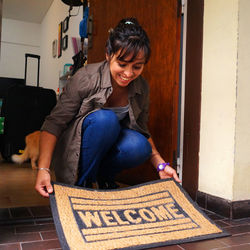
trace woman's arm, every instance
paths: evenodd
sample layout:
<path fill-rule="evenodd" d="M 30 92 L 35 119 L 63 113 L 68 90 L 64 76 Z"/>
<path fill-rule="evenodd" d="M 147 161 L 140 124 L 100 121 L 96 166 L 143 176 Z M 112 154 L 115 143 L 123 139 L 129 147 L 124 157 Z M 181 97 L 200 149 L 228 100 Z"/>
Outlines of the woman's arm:
<path fill-rule="evenodd" d="M 68 125 L 75 117 L 77 115 L 82 104 L 83 99 L 88 95 L 91 90 L 90 82 L 85 68 L 81 68 L 70 80 L 70 83 L 67 84 L 65 89 L 58 99 L 57 104 L 53 109 L 43 124 L 40 139 L 40 148 L 38 166 L 39 168 L 35 188 L 41 195 L 45 197 L 49 197 L 49 193 L 53 193 L 53 188 L 52 188 L 49 168 L 51 163 L 52 157 L 57 140 Z"/>
<path fill-rule="evenodd" d="M 165 163 L 164 159 L 162 158 L 160 154 L 157 150 L 155 145 L 151 137 L 148 140 L 152 148 L 152 152 L 150 160 L 152 164 L 155 168 L 161 163 Z M 175 170 L 171 167 L 167 165 L 164 170 L 160 171 L 159 170 L 159 175 L 161 179 L 169 178 L 173 177 L 177 182 L 181 182 L 181 180 L 179 179 L 177 174 Z"/>
<path fill-rule="evenodd" d="M 53 193 L 53 189 L 51 183 L 50 171 L 49 169 L 52 157 L 53 152 L 56 144 L 57 138 L 56 136 L 52 134 L 45 131 L 42 131 L 40 137 L 40 148 L 38 164 L 38 171 L 35 188 L 41 195 L 45 197 L 49 197 L 49 193 Z"/>

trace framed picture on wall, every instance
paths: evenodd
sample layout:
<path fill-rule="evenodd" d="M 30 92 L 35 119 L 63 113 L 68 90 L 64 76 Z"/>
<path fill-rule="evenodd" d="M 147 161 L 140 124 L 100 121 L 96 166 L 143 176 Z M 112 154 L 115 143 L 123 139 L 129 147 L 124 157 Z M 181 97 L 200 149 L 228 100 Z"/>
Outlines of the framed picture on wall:
<path fill-rule="evenodd" d="M 68 35 L 65 35 L 62 40 L 62 49 L 65 50 L 67 49 L 68 45 Z"/>
<path fill-rule="evenodd" d="M 62 53 L 62 30 L 63 26 L 62 28 L 63 22 L 60 22 L 58 28 L 58 58 L 61 57 Z"/>
<path fill-rule="evenodd" d="M 63 32 L 65 33 L 68 29 L 69 21 L 69 17 L 66 17 L 63 22 Z"/>
<path fill-rule="evenodd" d="M 57 55 L 57 40 L 55 39 L 52 43 L 52 56 L 55 58 Z"/>

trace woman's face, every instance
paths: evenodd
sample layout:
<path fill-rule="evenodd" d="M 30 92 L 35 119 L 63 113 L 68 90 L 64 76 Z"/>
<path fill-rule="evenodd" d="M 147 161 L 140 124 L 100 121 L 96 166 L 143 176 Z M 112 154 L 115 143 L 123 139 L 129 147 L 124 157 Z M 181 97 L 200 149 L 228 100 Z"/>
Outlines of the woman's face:
<path fill-rule="evenodd" d="M 106 58 L 108 62 L 109 60 L 110 66 L 110 70 L 113 82 L 122 87 L 127 87 L 131 81 L 132 81 L 138 77 L 142 72 L 144 67 L 145 61 L 145 59 L 143 51 L 140 51 L 134 61 L 130 62 L 129 62 L 132 56 L 132 54 L 127 57 L 126 61 L 122 61 L 118 60 L 117 56 L 119 55 L 120 51 L 117 52 L 117 53 L 112 56 L 108 56 L 106 53 Z"/>

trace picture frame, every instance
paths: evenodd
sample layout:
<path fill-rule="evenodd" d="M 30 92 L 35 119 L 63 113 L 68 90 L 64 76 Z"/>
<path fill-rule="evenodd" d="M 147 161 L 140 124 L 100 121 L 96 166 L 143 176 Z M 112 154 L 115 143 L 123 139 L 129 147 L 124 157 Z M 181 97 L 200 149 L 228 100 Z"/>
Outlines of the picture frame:
<path fill-rule="evenodd" d="M 52 55 L 54 59 L 57 55 L 57 39 L 55 39 L 52 43 Z"/>
<path fill-rule="evenodd" d="M 63 27 L 61 26 L 63 26 L 63 22 L 60 22 L 58 26 L 58 58 L 61 57 L 62 53 L 62 31 Z"/>
<path fill-rule="evenodd" d="M 68 35 L 65 35 L 62 40 L 62 49 L 65 50 L 67 49 L 68 45 Z"/>
<path fill-rule="evenodd" d="M 63 24 L 63 33 L 64 33 L 68 30 L 69 22 L 69 17 L 68 16 L 64 19 Z"/>

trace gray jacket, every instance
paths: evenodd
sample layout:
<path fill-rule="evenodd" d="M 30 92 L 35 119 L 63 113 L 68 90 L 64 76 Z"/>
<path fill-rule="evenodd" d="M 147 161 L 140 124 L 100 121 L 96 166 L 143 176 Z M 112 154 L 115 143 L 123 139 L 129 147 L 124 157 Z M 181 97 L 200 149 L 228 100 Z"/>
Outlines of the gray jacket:
<path fill-rule="evenodd" d="M 55 170 L 57 181 L 69 184 L 74 184 L 77 180 L 77 176 L 80 152 L 81 138 L 81 131 L 82 123 L 85 117 L 92 112 L 101 109 L 113 91 L 111 83 L 109 65 L 107 61 L 99 63 L 87 65 L 79 70 L 77 72 L 66 86 L 65 90 L 60 96 L 56 105 L 49 116 L 48 115 L 41 129 L 55 135 L 58 139 L 53 155 L 52 166 Z M 149 102 L 149 88 L 147 82 L 140 76 L 129 84 L 129 114 L 122 122 L 123 126 L 137 131 L 149 138 L 150 136 L 147 126 Z"/>

